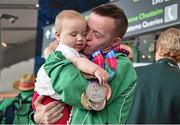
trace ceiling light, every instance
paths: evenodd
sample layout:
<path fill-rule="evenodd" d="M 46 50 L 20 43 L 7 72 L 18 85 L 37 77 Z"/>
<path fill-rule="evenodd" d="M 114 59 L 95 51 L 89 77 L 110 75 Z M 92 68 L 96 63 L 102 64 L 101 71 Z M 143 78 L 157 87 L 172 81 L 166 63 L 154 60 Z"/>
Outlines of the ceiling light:
<path fill-rule="evenodd" d="M 36 7 L 39 8 L 39 4 L 36 4 Z"/>
<path fill-rule="evenodd" d="M 3 42 L 1 43 L 2 47 L 7 47 L 8 46 L 7 43 Z"/>

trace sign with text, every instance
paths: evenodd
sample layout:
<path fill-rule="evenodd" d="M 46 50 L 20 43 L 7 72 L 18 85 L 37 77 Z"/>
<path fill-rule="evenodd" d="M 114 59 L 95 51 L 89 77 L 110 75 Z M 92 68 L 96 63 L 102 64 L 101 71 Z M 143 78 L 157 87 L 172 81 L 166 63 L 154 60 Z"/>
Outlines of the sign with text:
<path fill-rule="evenodd" d="M 143 33 L 150 32 L 164 28 L 177 25 L 180 25 L 180 1 L 178 0 L 119 0 L 116 4 L 125 11 L 126 15 L 127 15 L 129 24 L 127 32 L 125 36 L 128 37 L 135 35 L 137 35 Z"/>
<path fill-rule="evenodd" d="M 128 29 L 125 35 L 125 37 L 130 37 L 144 33 L 155 31 L 164 28 L 172 26 L 180 25 L 180 0 L 120 0 L 116 2 L 117 5 L 124 10 L 128 18 L 128 20 L 129 24 Z M 44 29 L 43 38 L 42 53 L 44 50 L 49 44 L 51 42 L 55 39 L 55 31 L 54 24 L 47 26 Z M 90 10 L 81 14 L 84 16 L 88 16 L 90 14 Z"/>
<path fill-rule="evenodd" d="M 44 28 L 43 35 L 43 40 L 41 53 L 43 54 L 44 49 L 49 45 L 49 43 L 55 40 L 55 29 L 54 24 L 50 24 L 52 25 L 49 25 Z"/>

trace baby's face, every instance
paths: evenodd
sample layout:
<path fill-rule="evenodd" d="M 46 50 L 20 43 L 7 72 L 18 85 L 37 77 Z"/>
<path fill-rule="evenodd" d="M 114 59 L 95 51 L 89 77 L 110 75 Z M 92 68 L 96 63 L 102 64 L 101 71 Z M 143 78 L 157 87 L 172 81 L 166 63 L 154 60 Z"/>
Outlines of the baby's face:
<path fill-rule="evenodd" d="M 86 36 L 87 28 L 86 30 L 87 26 L 85 20 L 81 19 L 64 19 L 64 21 L 62 23 L 62 27 L 60 35 L 60 42 L 79 51 L 83 49 L 84 49 L 84 48 L 86 44 Z"/>

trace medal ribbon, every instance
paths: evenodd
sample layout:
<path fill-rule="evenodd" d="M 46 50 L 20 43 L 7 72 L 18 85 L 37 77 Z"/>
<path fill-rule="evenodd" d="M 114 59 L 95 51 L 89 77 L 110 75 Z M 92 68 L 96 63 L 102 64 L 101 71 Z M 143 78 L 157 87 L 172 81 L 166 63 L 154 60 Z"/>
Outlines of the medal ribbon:
<path fill-rule="evenodd" d="M 110 76 L 110 80 L 113 76 L 114 77 L 116 69 L 117 69 L 117 65 L 116 58 L 114 50 L 110 50 L 110 51 L 104 54 L 103 54 L 101 50 L 98 50 L 96 51 L 91 55 L 92 59 L 93 62 L 103 68 L 105 67 L 105 61 L 104 61 L 106 58 L 108 65 L 112 70 L 108 71 L 108 72 Z"/>

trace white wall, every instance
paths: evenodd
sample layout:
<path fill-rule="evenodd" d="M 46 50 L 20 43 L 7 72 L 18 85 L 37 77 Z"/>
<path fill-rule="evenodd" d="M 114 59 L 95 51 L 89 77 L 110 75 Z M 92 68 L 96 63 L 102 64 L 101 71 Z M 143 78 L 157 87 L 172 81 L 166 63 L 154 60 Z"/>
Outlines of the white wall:
<path fill-rule="evenodd" d="M 0 82 L 0 92 L 12 92 L 16 91 L 12 86 L 12 84 L 16 81 L 20 79 L 23 74 L 29 73 L 33 74 L 34 68 L 34 58 L 30 59 L 26 61 L 21 62 L 6 68 L 5 68 L 1 71 Z"/>

